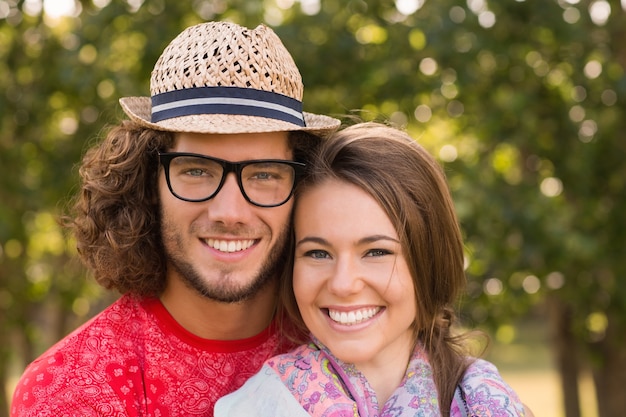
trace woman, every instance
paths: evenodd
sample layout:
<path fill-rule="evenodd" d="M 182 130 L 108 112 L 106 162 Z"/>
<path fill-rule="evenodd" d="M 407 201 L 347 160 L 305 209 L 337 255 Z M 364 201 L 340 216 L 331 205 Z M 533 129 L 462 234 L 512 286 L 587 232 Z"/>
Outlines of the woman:
<path fill-rule="evenodd" d="M 470 357 L 466 344 L 467 336 L 452 333 L 455 316 L 453 306 L 465 284 L 461 233 L 443 171 L 432 156 L 402 131 L 376 123 L 361 123 L 342 130 L 324 144 L 303 182 L 298 187 L 294 213 L 293 266 L 293 277 L 285 277 L 282 297 L 286 311 L 303 330 L 310 331 L 312 342 L 303 344 L 291 352 L 268 360 L 261 371 L 238 392 L 219 401 L 214 412 L 216 416 L 252 415 L 375 416 L 524 416 L 524 407 L 516 394 L 502 379 L 491 363 Z"/>

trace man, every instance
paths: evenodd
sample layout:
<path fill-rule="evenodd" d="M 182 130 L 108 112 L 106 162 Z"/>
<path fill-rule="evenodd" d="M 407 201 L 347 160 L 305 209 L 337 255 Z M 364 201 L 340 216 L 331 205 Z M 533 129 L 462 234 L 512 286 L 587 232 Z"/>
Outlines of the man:
<path fill-rule="evenodd" d="M 113 128 L 104 140 L 86 153 L 81 166 L 82 189 L 76 199 L 74 216 L 66 221 L 76 235 L 79 253 L 101 285 L 122 292 L 124 296 L 29 365 L 16 388 L 11 408 L 11 416 L 212 416 L 215 400 L 237 388 L 259 369 L 265 359 L 285 349 L 276 328 L 276 287 L 285 253 L 294 186 L 308 151 L 319 138 L 337 129 L 339 120 L 302 112 L 303 85 L 297 67 L 277 36 L 264 25 L 251 30 L 230 23 L 214 22 L 188 28 L 172 41 L 155 64 L 151 79 L 151 97 L 122 98 L 120 104 L 130 119 Z"/>

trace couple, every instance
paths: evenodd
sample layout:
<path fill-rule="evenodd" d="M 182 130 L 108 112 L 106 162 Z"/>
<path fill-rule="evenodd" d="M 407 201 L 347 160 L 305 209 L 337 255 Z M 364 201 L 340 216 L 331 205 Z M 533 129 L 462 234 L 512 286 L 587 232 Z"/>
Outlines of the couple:
<path fill-rule="evenodd" d="M 112 129 L 105 139 L 86 153 L 81 166 L 82 188 L 67 224 L 74 231 L 80 255 L 102 286 L 123 293 L 120 299 L 50 349 L 28 367 L 16 387 L 11 408 L 11 416 L 213 416 L 244 415 L 410 416 L 524 415 L 523 405 L 490 363 L 467 356 L 462 337 L 452 334 L 453 304 L 464 283 L 462 241 L 444 175 L 434 159 L 404 133 L 380 124 L 362 123 L 338 131 L 338 119 L 302 112 L 303 85 L 297 67 L 277 36 L 264 25 L 251 30 L 230 23 L 212 22 L 185 29 L 164 51 L 151 74 L 151 97 L 122 98 L 120 102 L 129 119 Z"/>

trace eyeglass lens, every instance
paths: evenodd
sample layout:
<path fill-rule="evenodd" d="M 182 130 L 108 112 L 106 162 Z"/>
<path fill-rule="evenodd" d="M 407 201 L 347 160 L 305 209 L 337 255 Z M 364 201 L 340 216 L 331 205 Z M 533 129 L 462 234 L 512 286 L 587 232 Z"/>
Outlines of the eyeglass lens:
<path fill-rule="evenodd" d="M 239 185 L 246 199 L 255 205 L 264 206 L 271 206 L 280 205 L 287 201 L 291 195 L 295 181 L 295 168 L 288 163 L 273 161 L 246 162 L 232 165 L 228 163 L 199 156 L 177 155 L 170 160 L 169 167 L 169 184 L 172 192 L 180 198 L 190 201 L 202 201 L 213 197 L 220 189 L 225 179 L 226 174 L 225 165 L 229 165 L 229 170 L 236 173 Z"/>

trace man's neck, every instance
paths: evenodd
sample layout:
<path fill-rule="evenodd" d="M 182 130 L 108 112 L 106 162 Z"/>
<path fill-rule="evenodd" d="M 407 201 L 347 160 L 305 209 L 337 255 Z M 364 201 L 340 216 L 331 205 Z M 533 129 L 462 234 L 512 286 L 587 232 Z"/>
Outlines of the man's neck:
<path fill-rule="evenodd" d="M 180 282 L 173 281 L 168 283 L 166 289 L 160 298 L 164 306 L 178 323 L 190 332 L 202 338 L 214 340 L 234 340 L 243 339 L 257 335 L 269 325 L 274 315 L 276 300 L 276 290 L 274 285 L 268 285 L 251 299 L 237 303 L 225 303 L 214 301 L 200 295 Z"/>

